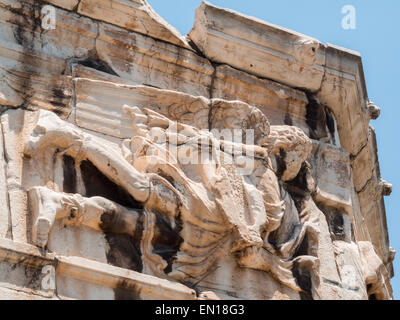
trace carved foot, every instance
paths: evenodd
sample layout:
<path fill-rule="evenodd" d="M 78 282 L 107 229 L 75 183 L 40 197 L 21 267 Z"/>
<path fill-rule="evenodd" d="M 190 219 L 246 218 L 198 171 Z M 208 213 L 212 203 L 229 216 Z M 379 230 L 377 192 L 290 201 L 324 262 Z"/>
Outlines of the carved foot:
<path fill-rule="evenodd" d="M 43 248 L 47 245 L 48 241 L 49 234 L 52 227 L 52 222 L 48 219 L 44 217 L 39 217 L 36 223 L 36 232 L 34 232 L 34 241 L 36 245 Z"/>
<path fill-rule="evenodd" d="M 58 193 L 44 187 L 34 187 L 28 191 L 28 194 L 31 210 L 33 214 L 32 241 L 38 246 L 43 248 L 47 245 L 50 232 L 56 220 L 60 218 L 68 218 L 74 220 L 78 217 L 77 211 L 78 210 L 70 200 L 68 195 Z"/>
<path fill-rule="evenodd" d="M 31 208 L 34 218 L 32 232 L 32 239 L 35 244 L 40 247 L 44 248 L 47 244 L 50 231 L 54 223 L 56 216 L 56 209 L 51 207 L 51 202 L 48 202 L 46 195 L 51 191 L 46 188 L 39 187 L 35 187 L 28 191 L 28 195 Z"/>
<path fill-rule="evenodd" d="M 295 264 L 298 268 L 310 270 L 316 270 L 318 269 L 320 265 L 320 261 L 317 257 L 309 256 L 299 256 L 293 260 L 293 264 Z"/>
<path fill-rule="evenodd" d="M 237 254 L 237 261 L 239 266 L 252 269 L 257 270 L 268 272 L 278 281 L 282 284 L 285 285 L 298 292 L 301 292 L 302 290 L 298 285 L 296 280 L 293 275 L 292 271 L 293 263 L 292 261 L 286 261 L 270 253 L 263 248 L 251 247 Z"/>

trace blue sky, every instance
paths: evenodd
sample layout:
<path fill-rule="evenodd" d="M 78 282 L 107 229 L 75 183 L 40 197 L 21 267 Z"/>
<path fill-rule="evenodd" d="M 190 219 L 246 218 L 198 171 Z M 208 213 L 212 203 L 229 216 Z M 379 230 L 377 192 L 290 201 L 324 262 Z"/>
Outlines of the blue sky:
<path fill-rule="evenodd" d="M 400 84 L 398 78 L 400 71 L 399 55 L 400 49 L 400 0 L 327 0 L 323 1 L 317 0 L 210 0 L 213 4 L 238 11 L 319 39 L 323 43 L 330 43 L 358 51 L 362 54 L 365 74 L 369 96 L 382 110 L 381 117 L 377 120 L 371 122 L 377 133 L 381 170 L 383 178 L 393 184 L 394 190 L 391 197 L 385 199 L 391 244 L 399 253 L 398 258 L 395 262 L 395 277 L 392 282 L 396 299 L 400 299 L 400 214 L 397 210 L 400 206 L 400 176 L 398 144 L 398 134 L 400 137 L 400 100 L 397 96 Z M 155 10 L 166 20 L 183 34 L 188 34 L 193 24 L 195 10 L 200 4 L 202 0 L 148 0 Z M 344 30 L 340 24 L 344 15 L 340 12 L 345 5 L 353 5 L 356 9 L 356 30 Z"/>

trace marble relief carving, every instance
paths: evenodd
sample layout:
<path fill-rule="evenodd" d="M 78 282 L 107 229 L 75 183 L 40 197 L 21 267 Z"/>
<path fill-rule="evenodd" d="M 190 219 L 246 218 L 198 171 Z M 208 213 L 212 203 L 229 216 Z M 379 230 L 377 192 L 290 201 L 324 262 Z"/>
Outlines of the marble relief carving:
<path fill-rule="evenodd" d="M 203 2 L 197 10 L 193 29 L 185 38 L 154 12 L 145 0 L 63 1 L 0 0 L 0 211 L 0 298 L 91 299 L 218 299 L 342 300 L 392 299 L 391 280 L 395 250 L 389 246 L 383 197 L 391 195 L 392 185 L 381 178 L 375 132 L 369 122 L 379 117 L 381 109 L 368 99 L 362 72 L 361 58 L 355 53 L 244 15 Z M 53 6 L 57 18 L 56 29 L 43 32 L 40 22 L 41 2 Z M 44 290 L 41 285 L 43 267 L 54 268 L 56 290 Z"/>

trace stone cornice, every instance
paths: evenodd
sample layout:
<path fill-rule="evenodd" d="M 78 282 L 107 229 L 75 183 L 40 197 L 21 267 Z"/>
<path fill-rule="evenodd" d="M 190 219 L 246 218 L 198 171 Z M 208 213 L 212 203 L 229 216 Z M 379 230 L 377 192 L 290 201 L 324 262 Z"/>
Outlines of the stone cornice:
<path fill-rule="evenodd" d="M 103 263 L 78 257 L 67 257 L 51 253 L 46 253 L 34 246 L 27 244 L 17 243 L 7 239 L 0 239 L 0 262 L 5 262 L 15 266 L 16 265 L 40 271 L 44 266 L 53 266 L 56 271 L 56 280 L 58 277 L 74 279 L 79 281 L 113 289 L 120 287 L 128 291 L 130 290 L 140 294 L 141 297 L 145 297 L 153 299 L 197 300 L 195 291 L 181 284 L 136 272 L 116 267 Z M 36 288 L 36 294 L 40 295 L 44 295 L 40 288 Z M 73 297 L 60 297 L 63 298 L 75 298 Z"/>
<path fill-rule="evenodd" d="M 155 12 L 149 5 L 146 0 L 69 0 L 42 0 L 42 1 L 71 11 L 75 11 L 79 14 L 100 21 L 106 22 L 125 29 L 143 34 L 150 37 L 192 50 L 186 40 L 175 28 L 170 25 Z"/>

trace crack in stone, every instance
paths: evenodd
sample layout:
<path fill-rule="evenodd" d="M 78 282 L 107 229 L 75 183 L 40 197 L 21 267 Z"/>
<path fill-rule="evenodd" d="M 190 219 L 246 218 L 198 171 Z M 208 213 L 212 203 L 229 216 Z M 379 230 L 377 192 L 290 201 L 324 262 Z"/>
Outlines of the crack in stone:
<path fill-rule="evenodd" d="M 8 213 L 8 227 L 6 235 L 6 238 L 13 240 L 12 219 L 10 204 L 9 187 L 8 183 L 6 181 L 5 188 L 5 194 L 6 198 Z M 7 109 L 0 113 L 0 133 L 2 136 L 2 141 L 3 155 L 5 163 L 6 164 L 10 161 L 7 157 L 5 137 L 2 120 L 2 115 L 9 109 Z M 4 177 L 7 181 L 7 167 L 8 166 L 4 165 Z"/>
<path fill-rule="evenodd" d="M 352 162 L 356 160 L 356 159 L 368 145 L 368 140 L 367 138 L 367 142 L 360 148 L 358 152 L 354 155 L 351 154 L 350 157 Z"/>
<path fill-rule="evenodd" d="M 367 189 L 368 185 L 372 182 L 372 180 L 376 177 L 372 176 L 358 192 L 356 189 L 356 193 L 359 194 L 363 192 Z"/>
<path fill-rule="evenodd" d="M 72 11 L 78 13 L 78 10 L 80 5 L 82 1 L 83 0 L 78 0 L 78 2 L 76 6 L 72 9 Z"/>
<path fill-rule="evenodd" d="M 213 72 L 211 76 L 211 79 L 209 91 L 209 99 L 213 99 L 214 97 L 214 87 L 216 78 L 217 70 L 217 66 L 218 68 L 219 64 L 214 63 L 210 61 L 207 59 L 211 64 L 213 68 Z"/>

